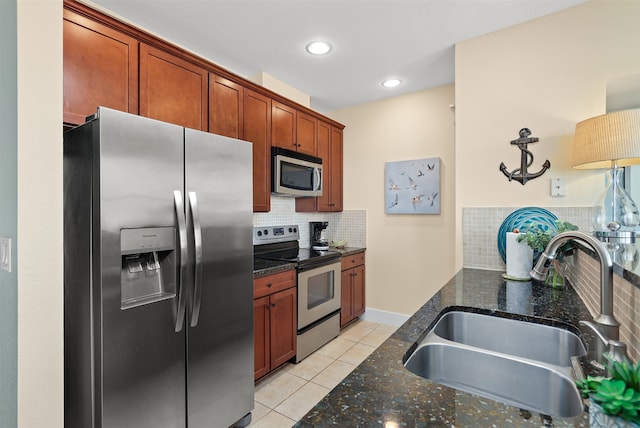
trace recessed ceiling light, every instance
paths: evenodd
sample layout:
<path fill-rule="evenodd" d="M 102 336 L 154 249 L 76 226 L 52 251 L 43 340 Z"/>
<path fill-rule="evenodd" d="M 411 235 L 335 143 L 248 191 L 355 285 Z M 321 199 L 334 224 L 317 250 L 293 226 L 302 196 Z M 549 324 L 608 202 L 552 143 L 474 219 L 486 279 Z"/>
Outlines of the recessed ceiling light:
<path fill-rule="evenodd" d="M 382 82 L 382 86 L 388 88 L 393 88 L 399 86 L 402 82 L 401 80 L 397 79 L 388 79 Z"/>
<path fill-rule="evenodd" d="M 326 54 L 331 51 L 332 46 L 328 43 L 323 41 L 315 41 L 310 43 L 306 46 L 306 50 L 310 53 L 316 55 L 322 55 Z"/>

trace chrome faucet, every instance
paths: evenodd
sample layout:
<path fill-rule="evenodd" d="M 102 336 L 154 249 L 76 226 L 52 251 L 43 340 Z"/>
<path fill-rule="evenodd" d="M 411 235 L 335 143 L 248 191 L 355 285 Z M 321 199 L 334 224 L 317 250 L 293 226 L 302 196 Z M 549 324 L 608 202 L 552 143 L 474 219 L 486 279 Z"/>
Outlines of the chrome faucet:
<path fill-rule="evenodd" d="M 596 334 L 602 343 L 608 348 L 608 352 L 617 360 L 621 360 L 626 357 L 626 345 L 619 341 L 619 322 L 614 318 L 613 311 L 613 263 L 611 257 L 603 243 L 592 236 L 578 231 L 567 231 L 556 235 L 550 241 L 531 272 L 531 276 L 537 280 L 544 281 L 551 263 L 555 258 L 560 247 L 569 240 L 574 240 L 582 243 L 591 248 L 597 253 L 600 263 L 600 314 L 592 321 L 580 321 L 580 324 L 591 328 Z"/>

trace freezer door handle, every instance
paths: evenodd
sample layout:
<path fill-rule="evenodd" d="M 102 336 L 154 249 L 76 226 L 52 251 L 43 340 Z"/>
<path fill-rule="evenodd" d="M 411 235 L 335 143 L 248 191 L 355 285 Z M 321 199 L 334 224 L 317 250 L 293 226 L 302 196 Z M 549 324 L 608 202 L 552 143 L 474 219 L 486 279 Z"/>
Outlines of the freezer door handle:
<path fill-rule="evenodd" d="M 185 296 L 185 292 L 184 279 L 186 278 L 187 260 L 187 231 L 184 206 L 182 194 L 179 190 L 174 190 L 174 204 L 178 226 L 179 252 L 179 269 L 177 277 L 178 296 L 175 325 L 175 332 L 181 332 L 184 322 L 186 301 Z"/>
<path fill-rule="evenodd" d="M 194 287 L 194 296 L 192 304 L 191 321 L 190 323 L 191 327 L 195 327 L 198 323 L 202 292 L 202 278 L 203 274 L 202 259 L 202 236 L 201 225 L 198 206 L 197 196 L 195 192 L 189 192 L 189 197 L 190 209 L 193 227 L 194 237 L 195 258 Z"/>

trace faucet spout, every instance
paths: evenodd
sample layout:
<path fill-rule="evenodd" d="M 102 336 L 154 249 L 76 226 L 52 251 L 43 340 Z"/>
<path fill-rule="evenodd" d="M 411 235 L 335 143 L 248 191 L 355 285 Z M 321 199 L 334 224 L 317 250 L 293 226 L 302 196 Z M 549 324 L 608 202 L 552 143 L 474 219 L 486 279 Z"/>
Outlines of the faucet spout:
<path fill-rule="evenodd" d="M 593 320 L 600 332 L 609 340 L 619 341 L 619 327 L 620 325 L 613 315 L 613 263 L 611 257 L 603 243 L 592 236 L 582 232 L 576 231 L 567 231 L 556 235 L 550 241 L 531 272 L 531 276 L 535 279 L 540 280 L 544 280 L 551 263 L 556 257 L 559 248 L 569 240 L 574 240 L 582 243 L 594 250 L 596 253 L 600 262 L 600 314 Z"/>

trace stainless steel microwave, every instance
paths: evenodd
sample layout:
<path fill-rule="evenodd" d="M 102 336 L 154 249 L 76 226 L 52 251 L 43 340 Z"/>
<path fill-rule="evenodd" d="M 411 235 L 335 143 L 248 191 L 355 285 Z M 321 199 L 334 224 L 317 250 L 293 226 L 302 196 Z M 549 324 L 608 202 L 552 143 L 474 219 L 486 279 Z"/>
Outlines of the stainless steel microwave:
<path fill-rule="evenodd" d="M 272 147 L 272 193 L 285 196 L 300 197 L 314 197 L 322 195 L 322 159 L 320 158 L 277 147 Z"/>

